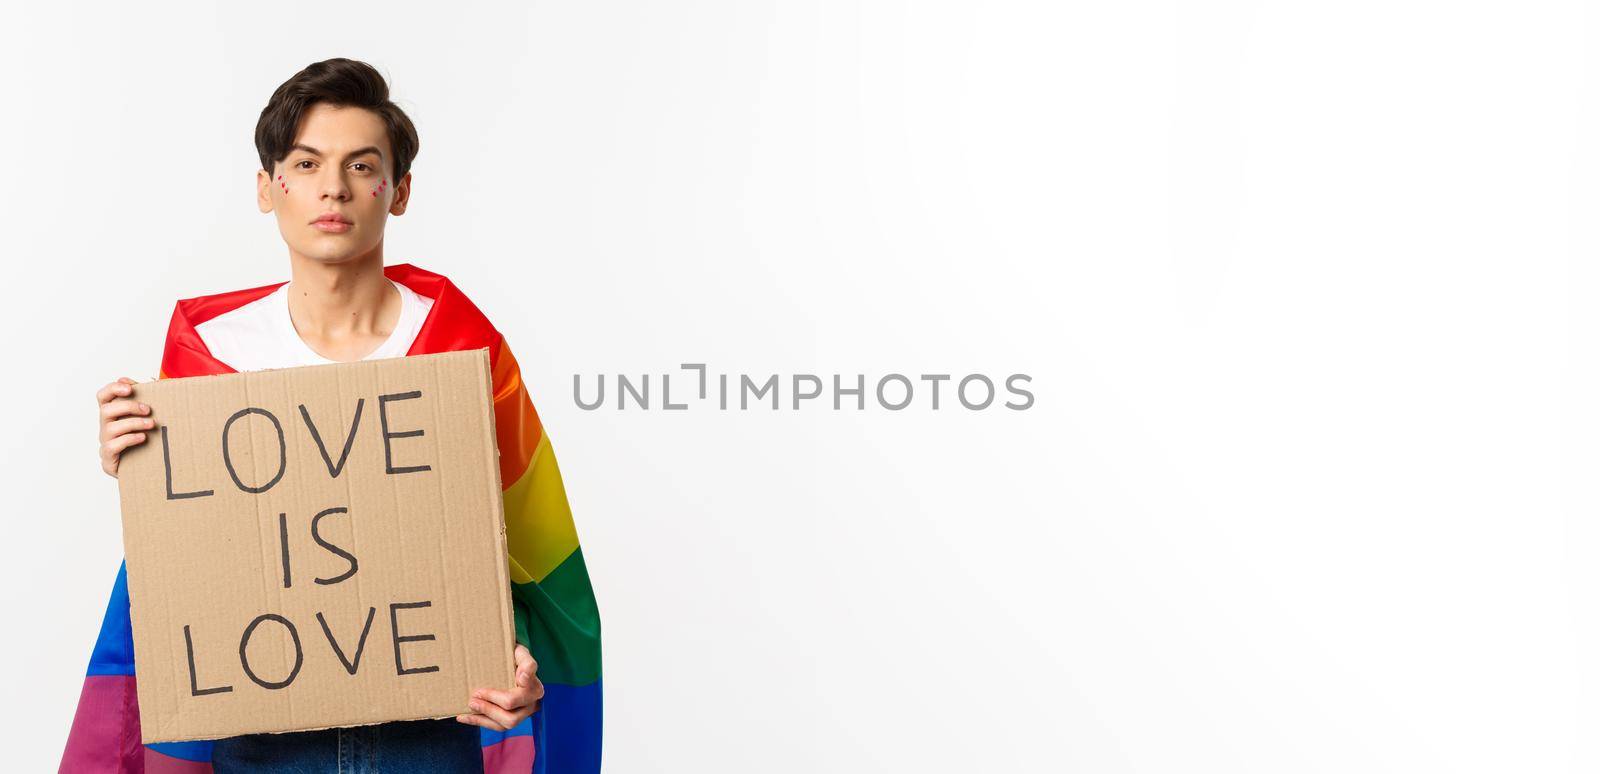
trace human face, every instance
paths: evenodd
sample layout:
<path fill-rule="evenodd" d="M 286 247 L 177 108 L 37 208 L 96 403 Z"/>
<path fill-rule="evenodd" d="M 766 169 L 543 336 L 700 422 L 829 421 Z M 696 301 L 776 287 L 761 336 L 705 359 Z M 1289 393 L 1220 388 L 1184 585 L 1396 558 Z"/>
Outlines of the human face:
<path fill-rule="evenodd" d="M 409 195 L 410 173 L 404 180 L 394 181 L 392 153 L 385 125 L 377 114 L 366 109 L 317 103 L 304 114 L 292 150 L 270 170 L 258 170 L 258 206 L 262 212 L 275 212 L 279 230 L 291 253 L 319 263 L 336 264 L 358 260 L 380 251 L 387 217 L 404 213 Z"/>

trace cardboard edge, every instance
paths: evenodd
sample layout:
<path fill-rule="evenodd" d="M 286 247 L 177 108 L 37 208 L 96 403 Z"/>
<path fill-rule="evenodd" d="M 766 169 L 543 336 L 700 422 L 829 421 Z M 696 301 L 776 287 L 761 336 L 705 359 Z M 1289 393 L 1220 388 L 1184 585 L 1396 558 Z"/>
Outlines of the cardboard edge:
<path fill-rule="evenodd" d="M 121 476 L 121 469 L 117 478 L 119 522 L 123 552 L 122 564 L 126 575 L 125 581 L 129 605 L 129 637 L 133 653 L 135 706 L 139 712 L 141 745 L 162 741 L 154 736 L 165 729 L 155 729 L 141 708 L 147 699 L 154 700 L 154 696 L 149 695 L 148 682 L 137 680 L 137 666 L 140 661 L 139 623 L 132 614 L 132 607 L 135 591 L 138 562 L 129 562 L 129 536 L 127 479 Z M 142 402 L 145 398 L 139 398 L 139 388 L 143 387 L 161 390 L 156 384 L 172 380 L 158 378 L 147 382 L 137 382 L 129 397 Z M 152 440 L 150 431 L 146 431 L 146 442 L 137 446 L 146 446 Z M 124 455 L 138 447 L 131 447 L 123 451 Z M 158 421 L 157 427 L 165 430 L 164 425 Z"/>
<path fill-rule="evenodd" d="M 512 607 L 507 530 L 504 514 L 504 488 L 499 460 L 501 453 L 498 447 L 498 428 L 494 406 L 495 390 L 493 379 L 491 351 L 486 347 L 478 349 L 481 366 L 478 373 L 483 380 L 486 401 L 483 408 L 495 455 L 487 462 L 491 472 L 498 550 L 502 560 L 496 564 L 497 589 L 500 598 L 503 638 L 502 651 L 506 660 L 507 687 L 514 687 L 516 670 L 514 652 L 516 647 L 514 613 Z"/>

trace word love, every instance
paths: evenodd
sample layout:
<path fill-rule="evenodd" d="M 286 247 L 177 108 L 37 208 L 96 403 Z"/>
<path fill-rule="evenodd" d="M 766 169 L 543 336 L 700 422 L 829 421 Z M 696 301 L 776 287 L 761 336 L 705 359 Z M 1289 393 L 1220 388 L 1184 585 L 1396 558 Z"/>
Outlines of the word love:
<path fill-rule="evenodd" d="M 281 420 L 269 410 L 256 407 L 246 407 L 235 412 L 224 422 L 221 432 L 221 452 L 225 466 L 235 486 L 242 492 L 260 494 L 271 489 L 280 482 L 287 468 L 287 442 Z M 278 457 L 276 468 L 266 480 L 247 482 L 242 479 L 234 461 L 230 435 L 235 427 L 251 417 L 261 417 L 269 425 L 277 441 Z M 394 465 L 394 439 L 424 436 L 423 429 L 391 430 L 388 409 L 390 402 L 418 399 L 423 395 L 419 390 L 377 396 L 381 440 L 384 447 L 385 472 L 388 476 L 432 470 L 429 464 L 407 465 Z M 362 420 L 365 398 L 357 400 L 351 425 L 343 440 L 342 448 L 336 462 L 332 457 L 320 431 L 304 404 L 297 404 L 298 412 L 326 466 L 330 477 L 336 479 L 343 471 Z M 171 452 L 171 428 L 163 426 L 152 430 L 160 434 L 166 486 L 166 500 L 177 500 L 207 497 L 216 494 L 214 489 L 174 490 L 174 470 Z"/>
<path fill-rule="evenodd" d="M 273 613 L 265 613 L 254 618 L 244 629 L 238 645 L 239 663 L 246 676 L 257 685 L 270 690 L 281 690 L 291 685 L 301 670 L 305 655 L 297 627 L 286 617 Z M 293 663 L 286 676 L 276 680 L 264 678 L 252 668 L 249 656 L 249 646 L 259 626 L 269 622 L 283 628 L 292 641 Z M 399 612 L 403 610 L 430 607 L 431 601 L 389 603 L 388 608 L 392 647 L 397 675 L 419 674 L 439 671 L 438 665 L 405 667 L 400 645 L 407 642 L 434 640 L 434 634 L 400 634 Z M 356 640 L 352 656 L 346 655 L 347 647 L 341 647 L 322 611 L 315 614 L 331 650 L 349 675 L 357 675 L 376 611 L 376 607 L 369 607 L 359 636 Z M 233 685 L 220 685 L 204 688 L 199 687 L 194 643 L 190 624 L 182 626 L 185 641 L 191 696 L 201 696 L 232 692 Z"/>

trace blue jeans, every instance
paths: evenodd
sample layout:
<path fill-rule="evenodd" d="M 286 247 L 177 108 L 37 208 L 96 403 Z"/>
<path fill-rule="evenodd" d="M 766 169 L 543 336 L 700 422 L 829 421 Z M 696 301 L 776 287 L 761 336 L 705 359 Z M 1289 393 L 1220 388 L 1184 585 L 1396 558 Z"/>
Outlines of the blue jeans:
<path fill-rule="evenodd" d="M 483 772 L 483 763 L 479 728 L 449 719 L 405 721 L 373 725 L 277 734 L 257 734 L 215 740 L 211 756 L 215 774 L 234 772 L 279 772 L 283 774 L 387 774 Z"/>

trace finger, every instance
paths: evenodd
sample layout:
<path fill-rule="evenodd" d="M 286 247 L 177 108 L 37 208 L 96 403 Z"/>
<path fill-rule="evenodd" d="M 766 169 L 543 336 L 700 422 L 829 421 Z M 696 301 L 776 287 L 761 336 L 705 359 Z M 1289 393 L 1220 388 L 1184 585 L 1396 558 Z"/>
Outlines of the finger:
<path fill-rule="evenodd" d="M 115 458 L 128 447 L 141 443 L 146 439 L 146 434 L 142 432 L 135 432 L 122 435 L 110 441 L 104 443 L 101 447 L 101 456 L 107 460 Z"/>
<path fill-rule="evenodd" d="M 525 646 L 518 644 L 514 653 L 514 658 L 516 666 L 515 686 L 526 686 L 533 680 L 537 670 L 537 662 Z"/>
<path fill-rule="evenodd" d="M 497 731 L 508 731 L 509 729 L 480 714 L 465 714 L 456 716 L 458 722 L 475 725 Z"/>
<path fill-rule="evenodd" d="M 520 688 L 526 688 L 537 681 L 536 673 L 536 667 L 532 666 L 519 666 L 514 677 L 514 686 Z"/>
<path fill-rule="evenodd" d="M 528 674 L 525 681 L 521 672 L 519 672 L 518 677 L 519 685 L 513 690 L 522 692 L 528 695 L 530 699 L 535 700 L 543 697 L 545 693 L 544 685 L 538 678 L 536 674 Z"/>
<path fill-rule="evenodd" d="M 119 379 L 106 385 L 98 390 L 96 394 L 97 402 L 102 404 L 107 402 L 118 396 L 127 396 L 131 394 L 132 390 L 131 382 L 124 382 Z"/>
<path fill-rule="evenodd" d="M 104 425 L 104 435 L 109 440 L 130 432 L 150 430 L 154 427 L 154 420 L 146 417 L 130 417 L 113 421 Z"/>
<path fill-rule="evenodd" d="M 525 706 L 535 698 L 532 693 L 526 689 L 519 688 L 514 690 L 480 689 L 474 693 L 474 699 L 481 699 L 489 701 L 507 710 L 514 710 Z"/>
<path fill-rule="evenodd" d="M 520 717 L 507 710 L 489 701 L 483 700 L 474 700 L 468 704 L 474 711 L 489 718 L 500 725 L 505 729 L 509 729 L 520 722 Z"/>
<path fill-rule="evenodd" d="M 137 415 L 148 416 L 151 408 L 146 404 L 130 399 L 118 399 L 101 405 L 100 414 L 103 420 L 108 420 L 127 415 Z"/>

